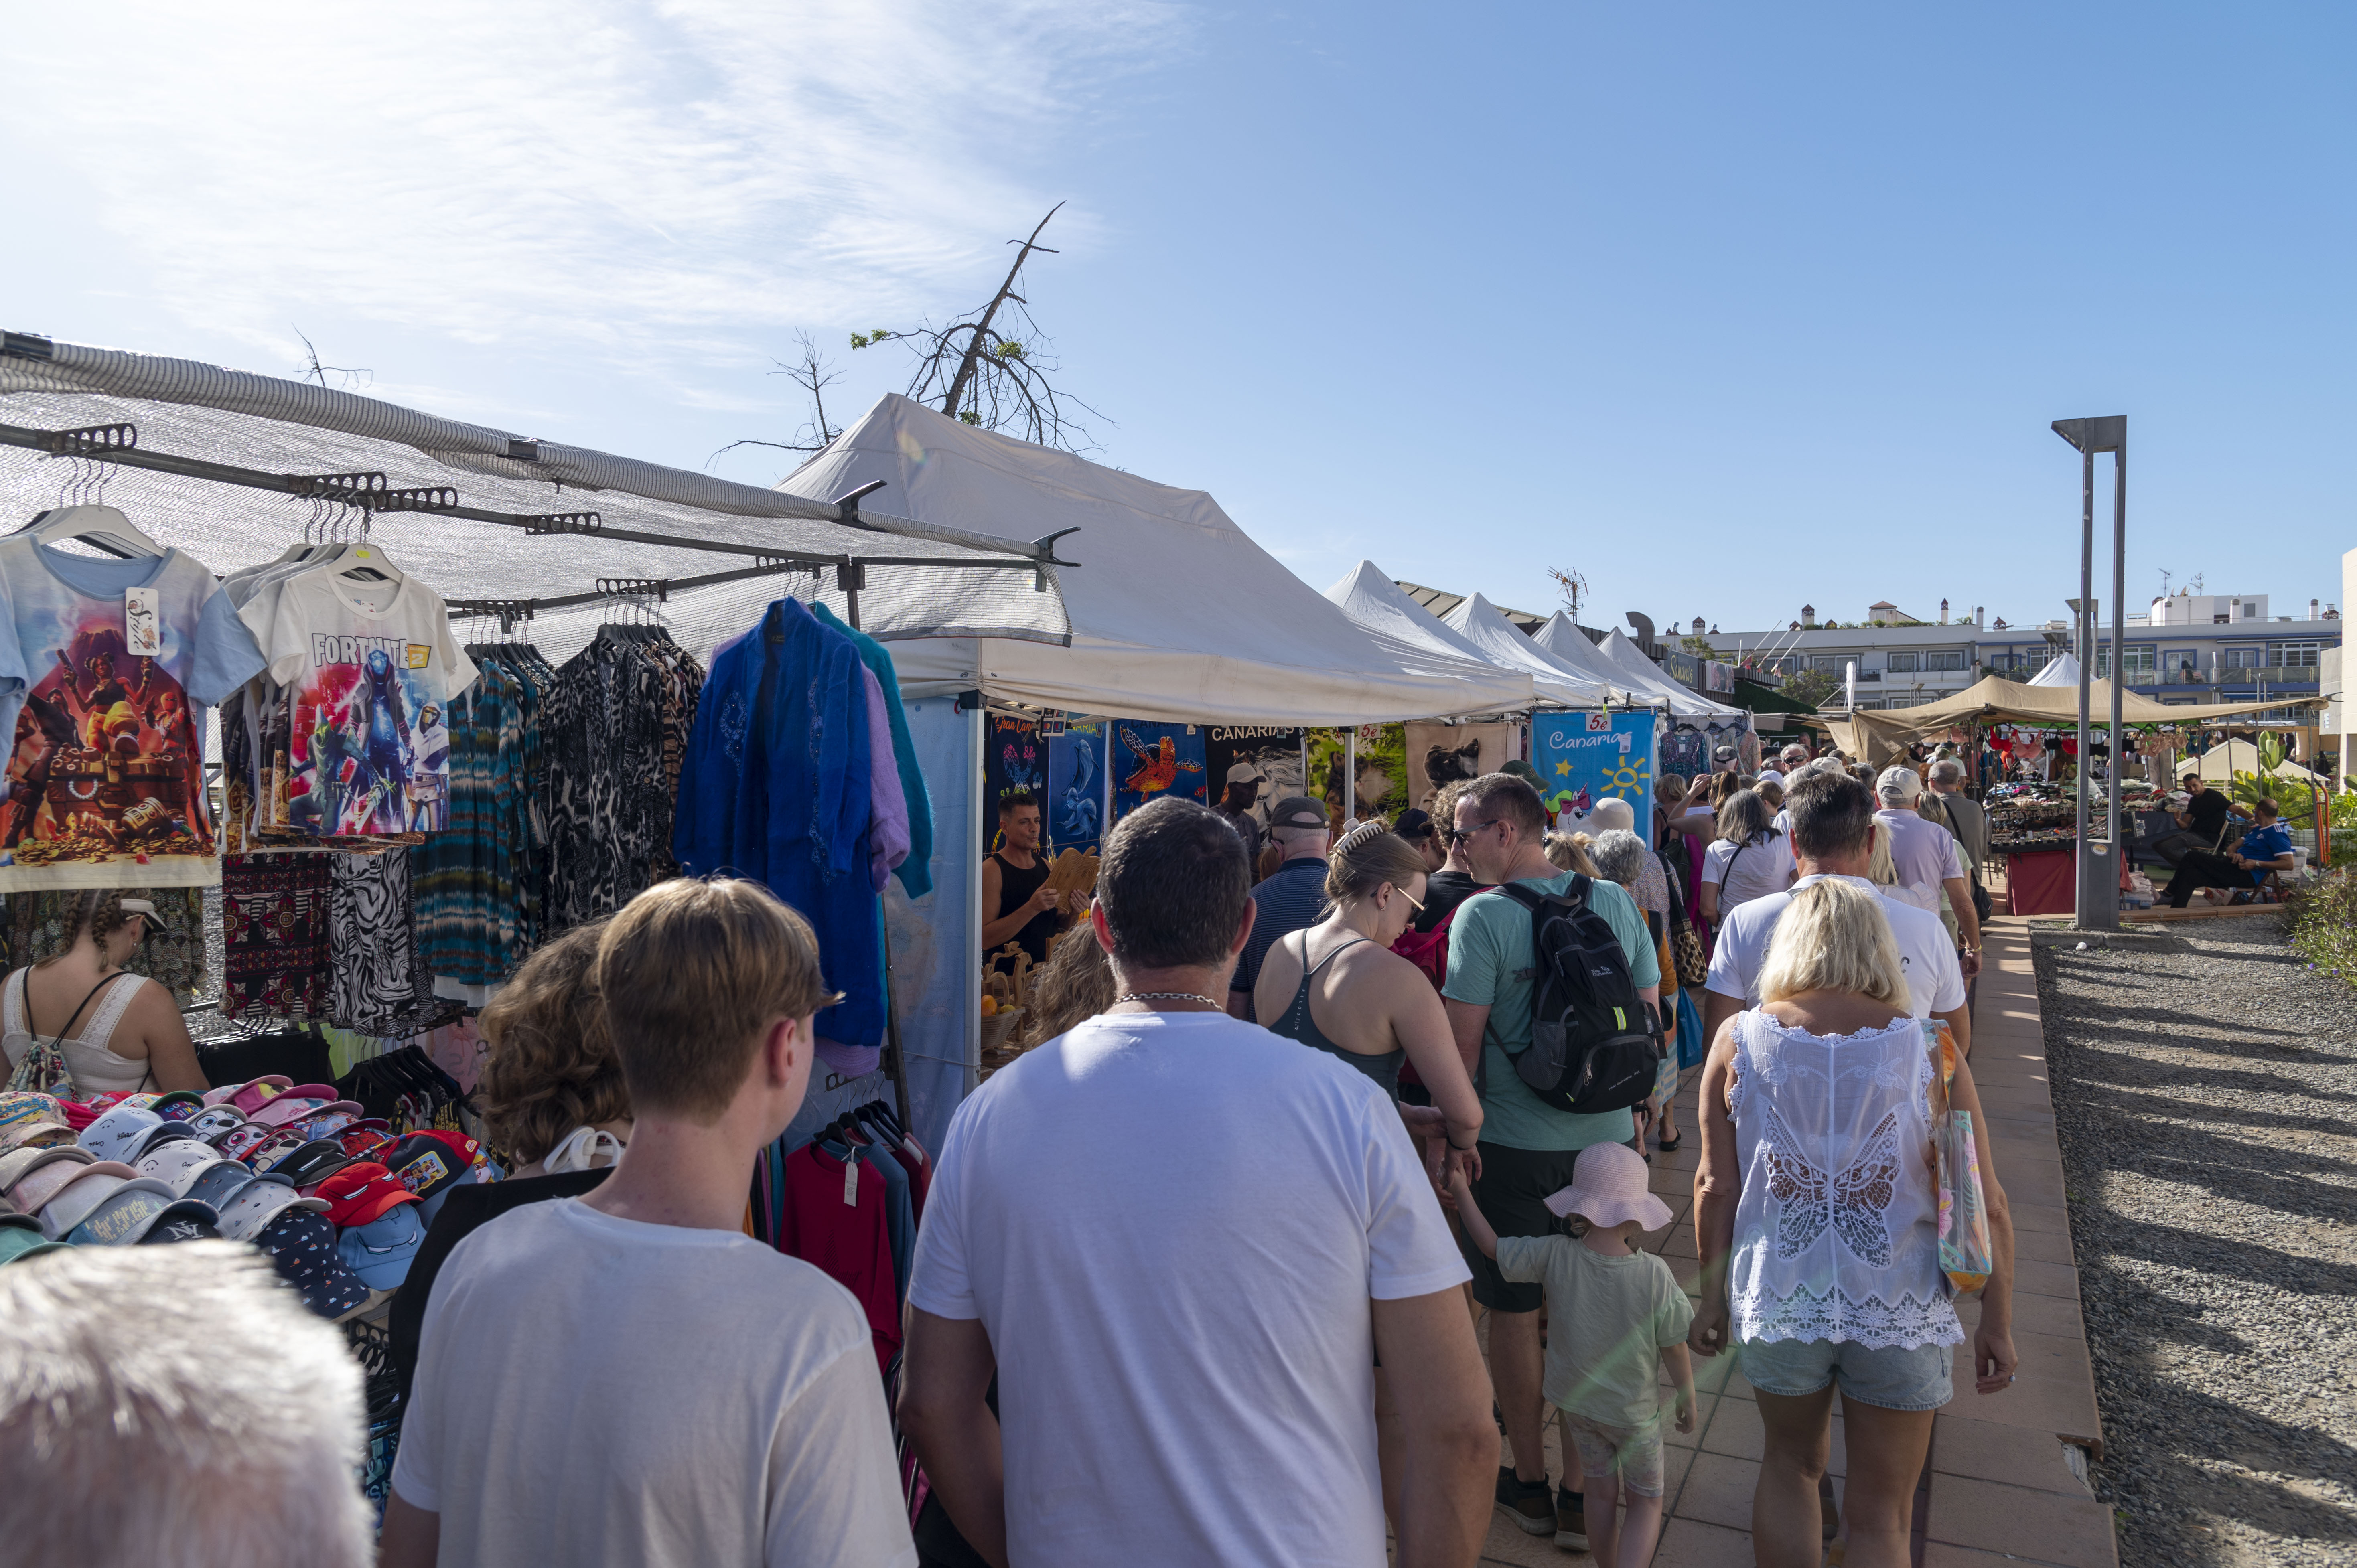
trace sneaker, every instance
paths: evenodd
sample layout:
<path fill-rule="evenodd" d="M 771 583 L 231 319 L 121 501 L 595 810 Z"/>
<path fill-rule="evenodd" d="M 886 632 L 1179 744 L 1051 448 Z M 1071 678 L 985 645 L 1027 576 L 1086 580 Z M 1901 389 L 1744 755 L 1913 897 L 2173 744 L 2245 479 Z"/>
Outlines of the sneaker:
<path fill-rule="evenodd" d="M 1556 1496 L 1555 1545 L 1575 1552 L 1585 1552 L 1590 1548 L 1586 1528 L 1583 1493 L 1558 1489 Z"/>
<path fill-rule="evenodd" d="M 1536 1535 L 1551 1533 L 1556 1529 L 1556 1515 L 1553 1505 L 1552 1489 L 1544 1477 L 1529 1484 L 1519 1481 L 1512 1466 L 1501 1466 L 1495 1493 L 1497 1506 L 1525 1532 Z"/>

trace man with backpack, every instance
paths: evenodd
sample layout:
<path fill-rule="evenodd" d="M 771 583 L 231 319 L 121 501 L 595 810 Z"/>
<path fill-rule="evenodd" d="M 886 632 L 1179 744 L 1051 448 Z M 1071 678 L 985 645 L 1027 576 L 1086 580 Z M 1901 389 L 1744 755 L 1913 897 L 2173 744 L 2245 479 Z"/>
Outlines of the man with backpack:
<path fill-rule="evenodd" d="M 1538 948 L 1543 938 L 1587 942 L 1588 968 L 1611 971 L 1601 987 L 1620 996 L 1607 1010 L 1629 1029 L 1650 1034 L 1651 1019 L 1628 1016 L 1636 1003 L 1657 1007 L 1661 975 L 1644 917 L 1623 888 L 1555 868 L 1543 853 L 1546 817 L 1539 794 L 1522 779 L 1494 773 L 1469 782 L 1456 802 L 1450 833 L 1476 881 L 1495 886 L 1469 898 L 1455 911 L 1443 996 L 1456 1041 L 1481 1092 L 1484 1119 L 1475 1200 L 1500 1236 L 1543 1236 L 1554 1228 L 1544 1199 L 1572 1184 L 1579 1152 L 1597 1144 L 1634 1144 L 1633 1107 L 1651 1090 L 1651 1071 L 1615 1109 L 1587 1114 L 1560 1108 L 1562 1092 L 1533 1087 L 1521 1061 L 1534 1052 L 1626 1053 L 1626 1035 L 1575 1025 L 1562 997 L 1568 977 L 1559 959 L 1543 973 Z M 1520 1528 L 1573 1550 L 1587 1549 L 1583 1507 L 1575 1475 L 1551 1498 L 1544 1461 L 1540 1286 L 1507 1283 L 1493 1262 L 1469 1245 L 1464 1250 L 1476 1301 L 1490 1311 L 1489 1365 L 1515 1463 L 1499 1472 L 1496 1502 Z"/>

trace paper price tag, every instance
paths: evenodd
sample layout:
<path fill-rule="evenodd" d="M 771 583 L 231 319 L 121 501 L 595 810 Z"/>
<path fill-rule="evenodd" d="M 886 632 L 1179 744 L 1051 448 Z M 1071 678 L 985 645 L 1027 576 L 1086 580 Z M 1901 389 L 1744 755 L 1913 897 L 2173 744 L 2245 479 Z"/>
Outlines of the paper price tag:
<path fill-rule="evenodd" d="M 159 591 L 152 587 L 134 587 L 124 590 L 124 635 L 128 652 L 135 657 L 161 657 Z"/>
<path fill-rule="evenodd" d="M 857 1203 L 859 1160 L 856 1154 L 846 1162 L 845 1169 L 844 1202 L 847 1206 L 856 1208 Z"/>

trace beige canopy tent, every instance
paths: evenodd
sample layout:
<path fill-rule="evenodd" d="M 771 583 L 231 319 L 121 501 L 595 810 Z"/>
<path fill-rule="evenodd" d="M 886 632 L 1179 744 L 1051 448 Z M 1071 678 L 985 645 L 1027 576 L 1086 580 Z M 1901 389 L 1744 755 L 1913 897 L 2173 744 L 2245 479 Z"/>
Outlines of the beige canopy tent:
<path fill-rule="evenodd" d="M 1910 709 L 1854 711 L 1846 719 L 1822 719 L 1836 747 L 1878 768 L 1906 746 L 1962 725 L 2011 724 L 2056 728 L 2076 728 L 2079 698 L 2075 688 L 2039 687 L 1991 675 L 1953 696 Z M 2201 705 L 2165 705 L 2128 691 L 2121 693 L 2123 725 L 2179 724 L 2222 718 L 2267 708 L 2298 705 L 2279 697 L 2238 703 Z M 2091 683 L 2090 715 L 2095 726 L 2108 727 L 2112 683 L 2099 680 Z"/>
<path fill-rule="evenodd" d="M 2256 746 L 2247 741 L 2229 739 L 2212 746 L 2197 759 L 2194 768 L 2207 784 L 2228 785 L 2236 773 L 2262 774 L 2289 779 L 2312 785 L 2326 782 L 2321 776 L 2287 758 L 2279 762 L 2273 770 L 2263 768 Z"/>

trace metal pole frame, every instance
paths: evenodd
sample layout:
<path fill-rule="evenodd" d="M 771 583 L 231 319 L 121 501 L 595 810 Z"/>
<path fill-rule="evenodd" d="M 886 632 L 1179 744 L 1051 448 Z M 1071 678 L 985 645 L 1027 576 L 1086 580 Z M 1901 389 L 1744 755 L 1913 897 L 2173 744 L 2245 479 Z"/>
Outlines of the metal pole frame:
<path fill-rule="evenodd" d="M 2093 494 L 2094 455 L 2091 449 L 2083 452 L 2083 492 L 2081 592 L 2074 610 L 2073 636 L 2080 660 L 2077 696 L 2077 763 L 2074 789 L 2076 831 L 2075 839 L 2074 923 L 2082 928 L 2098 928 L 2104 911 L 2096 906 L 2115 904 L 2115 899 L 2099 897 L 2103 890 L 2090 831 L 2089 786 L 2092 758 L 2091 699 L 2095 658 L 2092 642 L 2093 564 Z"/>
<path fill-rule="evenodd" d="M 2125 615 L 2125 470 L 2127 419 L 2122 415 L 2053 421 L 2051 427 L 2083 456 L 2082 561 L 2081 591 L 2074 618 L 2074 633 L 2080 650 L 2074 916 L 2079 928 L 2101 930 L 2118 929 L 2118 862 L 2113 857 L 2124 850 L 2120 830 L 2120 744 Z M 2089 776 L 2092 764 L 2092 698 L 2097 625 L 2093 601 L 2093 478 L 2095 455 L 2107 450 L 2115 456 L 2113 543 L 2113 654 L 2108 712 L 2107 822 L 2100 843 L 2090 832 Z"/>

